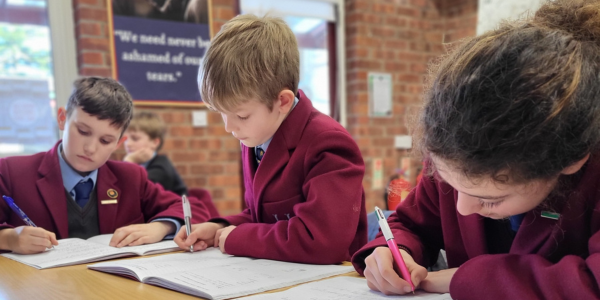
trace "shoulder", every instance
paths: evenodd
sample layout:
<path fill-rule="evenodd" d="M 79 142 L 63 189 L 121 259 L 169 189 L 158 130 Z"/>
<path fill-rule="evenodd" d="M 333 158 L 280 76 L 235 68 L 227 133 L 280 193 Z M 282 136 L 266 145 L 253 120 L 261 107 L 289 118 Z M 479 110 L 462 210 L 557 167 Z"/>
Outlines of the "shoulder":
<path fill-rule="evenodd" d="M 21 171 L 33 168 L 37 170 L 38 165 L 39 166 L 49 153 L 47 152 L 42 152 L 37 154 L 22 156 L 15 156 L 3 158 L 0 158 L 0 168 L 7 168 L 11 169 L 13 168 L 17 168 Z"/>
<path fill-rule="evenodd" d="M 107 168 L 118 177 L 121 178 L 131 176 L 135 176 L 141 174 L 146 172 L 143 167 L 133 163 L 126 162 L 113 160 L 108 160 L 102 168 Z"/>
<path fill-rule="evenodd" d="M 344 127 L 332 118 L 315 110 L 311 113 L 304 130 L 302 140 L 312 143 L 321 144 L 342 144 L 341 146 L 354 148 L 358 149 L 356 143 L 352 137 Z"/>
<path fill-rule="evenodd" d="M 147 167 L 147 169 L 154 169 L 158 168 L 167 170 L 173 168 L 172 164 L 166 155 L 156 155 L 150 162 Z"/>

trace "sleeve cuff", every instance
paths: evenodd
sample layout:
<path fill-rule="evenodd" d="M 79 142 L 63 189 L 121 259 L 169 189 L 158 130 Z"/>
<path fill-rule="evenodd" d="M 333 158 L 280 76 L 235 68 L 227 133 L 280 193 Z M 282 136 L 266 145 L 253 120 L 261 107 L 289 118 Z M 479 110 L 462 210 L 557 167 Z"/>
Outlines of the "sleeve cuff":
<path fill-rule="evenodd" d="M 176 227 L 174 233 L 169 234 L 164 237 L 163 240 L 172 240 L 176 234 L 180 229 L 182 225 L 181 224 L 177 219 L 171 218 L 159 218 L 152 220 L 151 223 L 159 221 L 168 222 L 172 222 Z"/>

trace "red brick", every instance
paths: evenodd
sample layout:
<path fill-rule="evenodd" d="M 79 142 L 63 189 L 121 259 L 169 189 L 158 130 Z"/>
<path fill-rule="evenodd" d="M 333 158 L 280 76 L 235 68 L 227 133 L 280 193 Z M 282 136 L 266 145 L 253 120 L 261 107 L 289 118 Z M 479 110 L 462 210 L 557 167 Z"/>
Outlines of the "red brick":
<path fill-rule="evenodd" d="M 377 138 L 373 139 L 372 145 L 376 147 L 393 147 L 394 143 L 394 139 L 392 138 Z"/>
<path fill-rule="evenodd" d="M 184 149 L 185 145 L 187 144 L 186 140 L 182 139 L 177 139 L 169 137 L 165 139 L 164 144 L 163 142 L 162 150 L 167 151 L 179 149 L 178 150 Z"/>
<path fill-rule="evenodd" d="M 104 56 L 102 52 L 84 52 L 79 55 L 79 59 L 82 65 L 105 65 L 105 62 L 103 58 Z"/>
<path fill-rule="evenodd" d="M 86 37 L 82 37 L 78 39 L 78 47 L 79 51 L 86 50 L 97 50 L 109 52 L 109 40 L 106 38 Z"/>
<path fill-rule="evenodd" d="M 225 197 L 228 198 L 239 198 L 242 196 L 241 192 L 241 188 L 231 187 L 230 187 L 225 190 Z"/>
<path fill-rule="evenodd" d="M 225 174 L 240 174 L 241 170 L 241 166 L 239 162 L 241 161 L 241 155 L 240 157 L 239 155 L 237 160 L 232 162 L 225 165 Z"/>
<path fill-rule="evenodd" d="M 73 0 L 73 5 L 74 7 L 85 6 L 100 6 L 105 3 L 103 2 L 105 1 L 97 0 Z M 104 5 L 103 7 L 105 7 Z"/>
<path fill-rule="evenodd" d="M 235 15 L 234 11 L 230 8 L 221 7 L 217 7 L 216 10 L 216 18 L 220 20 L 224 20 L 226 21 L 231 19 L 236 16 Z"/>
<path fill-rule="evenodd" d="M 240 151 L 240 141 L 232 136 L 231 138 L 224 139 L 223 142 L 223 148 L 229 150 L 233 150 Z"/>
<path fill-rule="evenodd" d="M 395 10 L 395 9 L 394 5 L 390 4 L 378 3 L 373 3 L 372 6 L 372 11 L 376 13 L 390 14 L 394 14 Z"/>
<path fill-rule="evenodd" d="M 104 8 L 100 8 L 84 6 L 81 6 L 76 8 L 75 12 L 75 16 L 76 20 L 82 21 L 85 20 L 91 20 L 98 21 L 107 22 L 108 18 L 107 10 Z"/>
<path fill-rule="evenodd" d="M 194 177 L 192 178 L 185 178 L 184 181 L 188 188 L 196 188 L 194 187 L 201 188 L 206 188 L 208 180 L 206 178 L 200 177 Z M 214 200 L 214 197 L 211 192 L 211 197 L 212 195 Z"/>
<path fill-rule="evenodd" d="M 222 148 L 222 142 L 220 139 L 212 138 L 209 138 L 205 139 L 193 139 L 189 141 L 189 148 L 195 150 L 217 150 Z"/>
<path fill-rule="evenodd" d="M 209 185 L 212 186 L 218 186 L 222 187 L 229 186 L 239 186 L 240 184 L 240 178 L 239 176 L 231 175 L 217 175 L 209 177 Z"/>
<path fill-rule="evenodd" d="M 194 135 L 193 128 L 190 126 L 176 125 L 178 126 L 171 126 L 169 130 L 169 134 L 172 136 L 177 137 L 183 137 L 192 136 Z"/>
<path fill-rule="evenodd" d="M 420 12 L 418 9 L 403 7 L 398 7 L 396 10 L 397 14 L 403 16 L 411 17 L 415 18 L 419 17 L 421 13 Z"/>
<path fill-rule="evenodd" d="M 95 22 L 84 22 L 77 24 L 76 29 L 76 31 L 77 37 L 86 36 L 104 36 L 104 31 L 103 33 L 101 23 Z"/>
<path fill-rule="evenodd" d="M 210 175 L 223 174 L 224 168 L 222 165 L 192 165 L 191 168 L 191 174 L 196 175 Z"/>
<path fill-rule="evenodd" d="M 404 63 L 392 60 L 390 60 L 385 63 L 385 71 L 388 72 L 403 72 L 407 70 L 408 69 L 406 64 Z"/>
<path fill-rule="evenodd" d="M 359 11 L 365 11 L 370 9 L 370 1 L 366 0 L 355 0 L 353 1 L 348 1 L 346 7 L 346 12 Z"/>
<path fill-rule="evenodd" d="M 407 41 L 394 39 L 388 39 L 390 40 L 386 40 L 384 44 L 384 47 L 388 49 L 399 50 L 403 50 L 407 49 L 408 45 Z"/>
<path fill-rule="evenodd" d="M 211 3 L 213 7 L 220 6 L 231 7 L 233 7 L 238 4 L 236 0 L 211 0 Z"/>
<path fill-rule="evenodd" d="M 224 126 L 223 120 L 221 115 L 220 113 L 209 110 L 208 111 L 207 115 L 208 119 L 208 123 L 212 125 L 214 124 L 215 125 Z"/>
<path fill-rule="evenodd" d="M 171 160 L 174 162 L 201 162 L 206 160 L 206 156 L 204 153 L 194 152 L 176 152 L 171 154 Z"/>
<path fill-rule="evenodd" d="M 107 67 L 82 67 L 80 70 L 80 75 L 87 76 L 111 77 L 112 75 L 111 69 Z"/>
<path fill-rule="evenodd" d="M 189 112 L 188 111 L 184 112 L 171 111 L 169 112 L 165 112 L 161 114 L 161 117 L 164 122 L 168 124 L 174 124 L 187 123 L 191 122 L 191 116 Z"/>

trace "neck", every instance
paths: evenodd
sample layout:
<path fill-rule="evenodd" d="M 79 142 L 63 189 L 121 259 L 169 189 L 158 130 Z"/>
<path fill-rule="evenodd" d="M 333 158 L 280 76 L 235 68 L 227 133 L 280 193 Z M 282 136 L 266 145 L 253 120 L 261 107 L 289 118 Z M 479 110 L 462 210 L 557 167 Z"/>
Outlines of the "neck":
<path fill-rule="evenodd" d="M 67 158 L 64 154 L 64 152 L 61 144 L 60 150 L 60 154 L 61 156 L 70 168 L 72 169 L 76 172 L 83 177 L 84 177 L 90 174 L 92 172 L 81 172 L 74 168 L 69 162 Z"/>

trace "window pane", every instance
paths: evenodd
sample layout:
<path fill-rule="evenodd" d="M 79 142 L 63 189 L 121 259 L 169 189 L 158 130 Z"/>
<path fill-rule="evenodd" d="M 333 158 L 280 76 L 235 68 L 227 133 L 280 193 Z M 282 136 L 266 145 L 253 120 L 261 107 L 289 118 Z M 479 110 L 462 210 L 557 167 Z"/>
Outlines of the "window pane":
<path fill-rule="evenodd" d="M 55 109 L 54 88 L 51 55 L 50 31 L 48 24 L 46 1 L 40 0 L 8 0 L 4 2 L 0 1 L 0 58 L 0 156 L 4 156 L 33 153 L 47 150 L 52 147 L 58 138 L 58 131 L 55 119 Z"/>
<path fill-rule="evenodd" d="M 327 45 L 328 38 L 327 33 L 327 21 L 313 18 L 295 17 L 289 16 L 284 18 L 294 33 L 298 41 L 300 54 L 300 77 L 299 88 L 302 89 L 311 100 L 315 108 L 325 114 L 330 115 L 330 104 L 329 51 Z"/>

